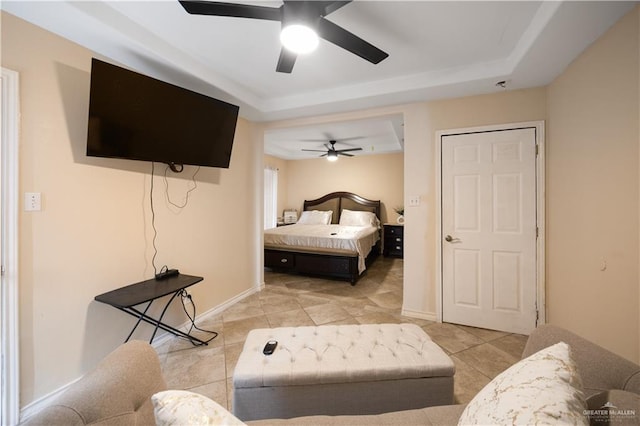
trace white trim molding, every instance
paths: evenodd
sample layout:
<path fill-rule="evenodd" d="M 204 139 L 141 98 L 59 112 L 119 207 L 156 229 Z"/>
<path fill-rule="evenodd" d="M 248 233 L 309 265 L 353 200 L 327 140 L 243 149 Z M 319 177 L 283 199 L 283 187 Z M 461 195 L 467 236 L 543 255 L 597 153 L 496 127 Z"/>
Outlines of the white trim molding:
<path fill-rule="evenodd" d="M 19 423 L 19 392 L 20 378 L 19 373 L 18 280 L 18 218 L 19 212 L 18 179 L 19 159 L 18 155 L 20 118 L 19 99 L 19 76 L 17 72 L 2 68 L 1 73 L 2 91 L 1 112 L 2 116 L 1 127 L 1 150 L 0 154 L 2 211 L 1 262 L 1 299 L 0 297 L 2 358 L 1 367 L 2 371 L 0 419 L 0 424 L 13 425 Z"/>
<path fill-rule="evenodd" d="M 436 305 L 436 318 L 438 322 L 442 322 L 442 210 L 442 138 L 447 135 L 506 130 L 522 128 L 535 128 L 537 152 L 536 163 L 536 201 L 537 229 L 538 233 L 536 253 L 537 259 L 536 276 L 536 301 L 537 317 L 536 326 L 546 323 L 545 262 L 546 257 L 545 246 L 545 198 L 545 121 L 532 121 L 479 127 L 445 130 L 436 132 L 436 214 Z"/>

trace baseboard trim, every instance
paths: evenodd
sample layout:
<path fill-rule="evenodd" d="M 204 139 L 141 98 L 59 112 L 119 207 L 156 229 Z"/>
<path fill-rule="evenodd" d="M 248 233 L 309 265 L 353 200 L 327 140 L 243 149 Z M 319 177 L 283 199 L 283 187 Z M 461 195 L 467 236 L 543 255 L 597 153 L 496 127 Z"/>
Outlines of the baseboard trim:
<path fill-rule="evenodd" d="M 58 396 L 83 377 L 82 376 L 77 378 L 57 389 L 33 401 L 20 409 L 20 423 L 24 422 L 44 408 L 52 404 Z M 265 286 L 264 282 L 241 293 L 203 313 L 196 316 L 196 320 L 200 320 L 210 315 L 217 315 L 237 303 L 249 296 L 263 290 Z M 156 349 L 173 337 L 170 333 L 165 332 L 156 338 L 151 346 Z M 191 326 L 191 321 L 187 321 L 176 328 L 186 330 Z"/>
<path fill-rule="evenodd" d="M 55 390 L 35 400 L 28 404 L 24 407 L 20 409 L 20 418 L 19 422 L 22 423 L 29 419 L 29 418 L 37 413 L 41 410 L 50 405 L 54 402 L 56 398 L 72 385 L 81 379 L 81 377 L 78 377 L 70 382 Z"/>
<path fill-rule="evenodd" d="M 402 309 L 401 314 L 401 315 L 413 318 L 421 319 L 430 321 L 437 322 L 437 315 L 434 313 L 425 312 L 419 311 L 415 311 L 406 309 Z"/>

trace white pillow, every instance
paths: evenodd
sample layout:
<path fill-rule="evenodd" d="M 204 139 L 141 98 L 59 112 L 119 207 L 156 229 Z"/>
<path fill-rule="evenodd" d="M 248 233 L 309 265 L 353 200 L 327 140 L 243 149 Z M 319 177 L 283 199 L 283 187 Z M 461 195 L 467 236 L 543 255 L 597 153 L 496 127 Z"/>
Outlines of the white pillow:
<path fill-rule="evenodd" d="M 325 211 L 314 210 L 310 211 L 303 211 L 297 223 L 299 224 L 316 225 L 326 225 L 331 224 L 332 218 L 332 211 Z"/>
<path fill-rule="evenodd" d="M 373 226 L 377 227 L 379 225 L 379 221 L 373 212 L 359 211 L 354 211 L 344 209 L 341 214 L 339 224 L 346 226 Z"/>
<path fill-rule="evenodd" d="M 482 389 L 465 408 L 458 422 L 459 425 L 510 425 L 557 424 L 588 425 L 589 421 L 583 413 L 586 408 L 582 387 L 582 383 L 568 345 L 562 342 L 542 350 L 519 362 L 500 374 Z"/>
<path fill-rule="evenodd" d="M 179 390 L 169 390 L 156 393 L 151 397 L 154 407 L 154 413 L 157 426 L 185 426 L 208 425 L 246 425 L 217 403 L 210 399 L 202 395 L 196 393 Z"/>

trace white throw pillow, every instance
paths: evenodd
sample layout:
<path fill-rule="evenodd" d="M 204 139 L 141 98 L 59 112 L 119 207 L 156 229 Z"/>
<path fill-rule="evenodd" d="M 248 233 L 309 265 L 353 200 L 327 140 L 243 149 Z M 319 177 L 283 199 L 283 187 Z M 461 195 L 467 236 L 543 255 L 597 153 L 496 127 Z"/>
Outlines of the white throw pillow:
<path fill-rule="evenodd" d="M 341 214 L 339 224 L 345 226 L 378 226 L 378 220 L 373 212 L 359 211 L 352 211 L 347 209 L 343 209 Z"/>
<path fill-rule="evenodd" d="M 176 390 L 169 390 L 156 393 L 151 397 L 154 407 L 154 413 L 157 426 L 185 426 L 208 425 L 246 425 L 217 403 L 210 399 L 202 395 L 188 391 Z"/>
<path fill-rule="evenodd" d="M 568 345 L 561 342 L 540 351 L 519 362 L 500 374 L 480 391 L 465 408 L 459 420 L 458 425 L 517 425 L 556 424 L 588 425 L 589 423 L 583 412 L 586 406 L 582 388 L 582 383 Z"/>
<path fill-rule="evenodd" d="M 314 210 L 310 211 L 303 211 L 297 223 L 299 224 L 316 225 L 326 225 L 331 224 L 332 218 L 332 211 L 325 211 Z"/>

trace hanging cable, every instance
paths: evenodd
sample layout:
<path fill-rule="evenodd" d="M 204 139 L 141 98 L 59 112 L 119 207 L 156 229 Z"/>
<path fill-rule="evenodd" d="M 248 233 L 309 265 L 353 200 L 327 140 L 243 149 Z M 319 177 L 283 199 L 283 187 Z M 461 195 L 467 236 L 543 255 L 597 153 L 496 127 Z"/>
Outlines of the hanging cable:
<path fill-rule="evenodd" d="M 154 276 L 158 274 L 157 269 L 155 263 L 158 252 L 157 245 L 156 247 L 157 230 L 155 224 L 155 213 L 153 197 L 154 185 L 154 175 L 155 163 L 151 161 L 151 173 L 150 196 L 151 222 L 153 233 L 152 245 L 154 252 L 152 259 L 152 266 L 154 270 Z"/>
<path fill-rule="evenodd" d="M 180 205 L 174 202 L 170 199 L 168 182 L 167 173 L 170 168 L 169 166 L 166 166 L 164 174 L 165 192 L 166 198 L 169 203 L 177 208 L 181 209 L 185 207 L 188 203 L 189 197 L 191 192 L 195 190 L 197 186 L 196 176 L 200 170 L 200 166 L 197 167 L 191 179 L 193 185 L 186 193 L 184 204 Z"/>
<path fill-rule="evenodd" d="M 214 335 L 204 342 L 207 344 L 218 336 L 218 332 L 202 329 L 195 325 L 196 309 L 195 303 L 192 298 L 190 294 L 183 288 L 180 292 L 183 310 L 189 319 L 191 324 L 186 334 L 190 335 L 194 329 L 203 332 L 208 333 Z M 193 308 L 193 312 L 191 315 L 188 311 L 184 300 L 188 299 Z M 195 343 L 191 340 L 186 337 L 182 337 L 187 339 L 195 346 L 201 346 Z"/>

